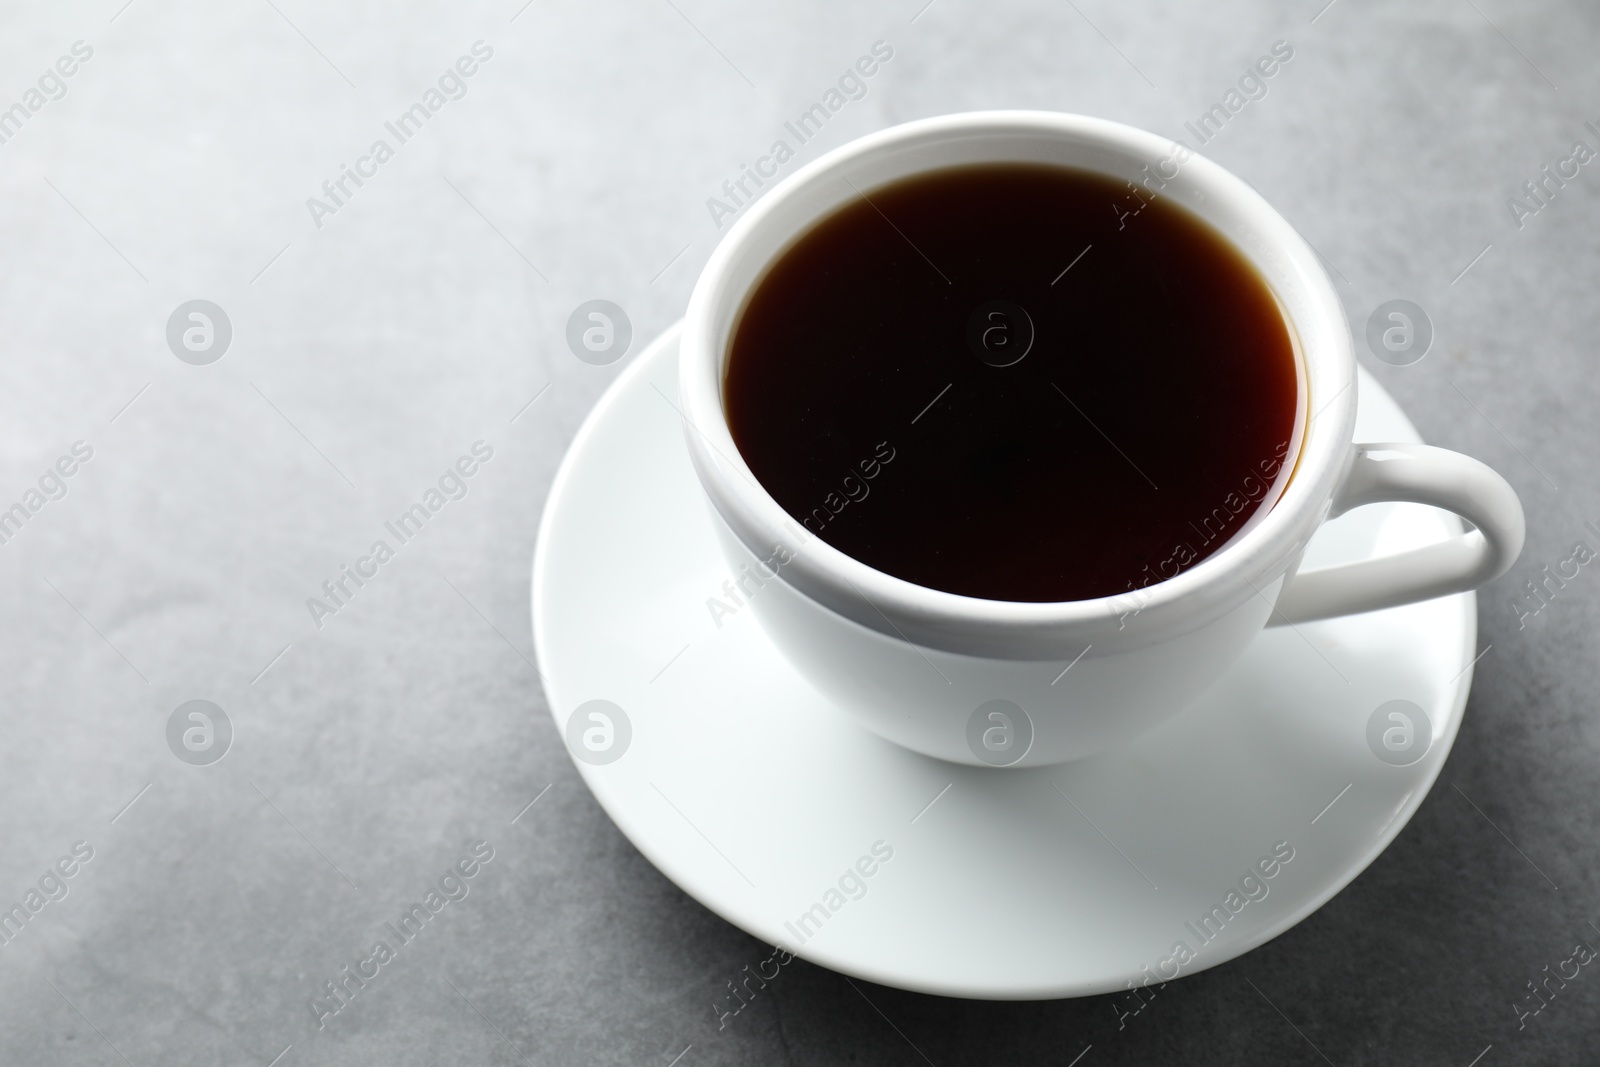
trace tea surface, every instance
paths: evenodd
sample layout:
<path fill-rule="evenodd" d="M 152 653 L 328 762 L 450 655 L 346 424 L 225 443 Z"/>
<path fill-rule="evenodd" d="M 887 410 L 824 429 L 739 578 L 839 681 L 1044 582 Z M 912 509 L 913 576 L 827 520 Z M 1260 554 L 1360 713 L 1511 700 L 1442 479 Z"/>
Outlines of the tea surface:
<path fill-rule="evenodd" d="M 1297 407 L 1296 356 L 1290 329 L 1269 286 L 1242 254 L 1208 224 L 1164 196 L 1092 173 L 1044 165 L 983 165 L 932 172 L 866 191 L 812 227 L 778 258 L 754 289 L 733 331 L 724 387 L 730 429 L 741 454 L 766 490 L 811 533 L 876 569 L 931 588 L 997 601 L 1068 601 L 1125 593 L 1179 573 L 1213 553 L 1261 507 L 1288 455 Z"/>

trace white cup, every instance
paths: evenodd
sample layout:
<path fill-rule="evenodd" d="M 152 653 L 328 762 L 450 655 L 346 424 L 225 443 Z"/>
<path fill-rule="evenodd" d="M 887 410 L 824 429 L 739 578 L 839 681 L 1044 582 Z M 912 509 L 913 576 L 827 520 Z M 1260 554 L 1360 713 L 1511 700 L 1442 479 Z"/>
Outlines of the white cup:
<path fill-rule="evenodd" d="M 816 686 L 871 730 L 916 752 L 971 765 L 1024 766 L 1062 763 L 1120 744 L 1179 712 L 1225 672 L 1265 626 L 1367 611 L 1472 589 L 1506 572 L 1522 548 L 1525 521 L 1515 491 L 1489 467 L 1451 451 L 1412 444 L 1353 444 L 1357 369 L 1344 310 L 1311 247 L 1247 183 L 1176 142 L 1110 121 L 1049 112 L 1003 111 L 960 114 L 912 122 L 865 136 L 801 168 L 752 205 L 714 251 L 691 296 L 680 344 L 680 398 L 691 459 L 715 513 L 725 555 L 751 595 L 749 603 L 778 646 Z M 731 335 L 746 299 L 771 262 L 814 223 L 887 182 L 950 165 L 1021 161 L 1071 166 L 1136 183 L 1146 195 L 1168 197 L 1205 219 L 1246 255 L 1276 293 L 1299 345 L 1302 419 L 1291 479 L 1231 541 L 1191 568 L 1122 596 L 1054 603 L 988 601 L 920 586 L 869 567 L 810 534 L 763 489 L 741 456 L 727 426 L 722 385 Z M 1452 510 L 1477 528 L 1462 536 L 1397 555 L 1297 574 L 1306 543 L 1325 519 L 1379 501 L 1414 501 Z M 1081 655 L 1055 684 L 1050 666 Z"/>

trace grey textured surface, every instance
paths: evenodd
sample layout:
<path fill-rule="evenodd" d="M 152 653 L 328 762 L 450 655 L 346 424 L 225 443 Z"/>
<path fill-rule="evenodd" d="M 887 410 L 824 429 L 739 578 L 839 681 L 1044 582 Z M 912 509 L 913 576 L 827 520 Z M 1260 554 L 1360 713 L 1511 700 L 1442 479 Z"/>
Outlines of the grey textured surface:
<path fill-rule="evenodd" d="M 0 506 L 10 506 L 80 439 L 94 454 L 0 551 L 4 772 L 0 777 L 0 900 L 17 901 L 80 839 L 94 855 L 0 953 L 0 1061 L 9 1064 L 527 1063 L 660 1064 L 765 1063 L 1071 1062 L 1242 1063 L 1579 1063 L 1600 1046 L 1600 980 L 1586 968 L 1520 1030 L 1514 1004 L 1581 939 L 1598 945 L 1595 666 L 1600 580 L 1586 567 L 1538 614 L 1518 619 L 1516 591 L 1600 521 L 1596 448 L 1600 163 L 1587 166 L 1519 229 L 1506 200 L 1600 125 L 1600 13 L 1579 2 L 1141 2 L 738 5 L 712 0 L 365 5 L 99 0 L 6 12 L 0 41 L 0 107 L 10 106 L 78 39 L 94 54 L 0 151 Z M 529 663 L 528 567 L 541 504 L 566 442 L 619 368 L 584 365 L 563 342 L 568 313 L 597 296 L 623 305 L 641 345 L 677 316 L 718 235 L 704 202 L 880 38 L 896 54 L 800 158 L 893 122 L 956 110 L 1015 105 L 1095 113 L 1177 136 L 1278 39 L 1296 55 L 1204 150 L 1251 181 L 1327 256 L 1359 339 L 1370 309 L 1396 296 L 1422 304 L 1438 334 L 1425 360 L 1399 369 L 1365 358 L 1430 440 L 1486 459 L 1519 487 L 1531 521 L 1524 559 L 1481 598 L 1482 660 L 1461 737 L 1436 789 L 1389 851 L 1322 911 L 1258 952 L 1170 986 L 1120 1029 L 1112 999 L 1014 1005 L 939 1000 L 856 983 L 798 961 L 720 1033 L 711 1007 L 732 977 L 770 952 L 673 888 L 615 830 L 572 770 Z M 306 1004 L 480 838 L 493 844 L 493 862 L 323 1030 Z M 304 603 L 480 439 L 495 449 L 468 487 L 320 629 Z M 494 56 L 338 213 L 315 226 L 305 203 L 479 39 Z M 225 308 L 235 336 L 219 363 L 191 367 L 168 352 L 164 325 L 175 307 L 197 297 Z M 225 707 L 236 737 L 221 763 L 186 767 L 167 748 L 168 715 L 196 697 Z"/>

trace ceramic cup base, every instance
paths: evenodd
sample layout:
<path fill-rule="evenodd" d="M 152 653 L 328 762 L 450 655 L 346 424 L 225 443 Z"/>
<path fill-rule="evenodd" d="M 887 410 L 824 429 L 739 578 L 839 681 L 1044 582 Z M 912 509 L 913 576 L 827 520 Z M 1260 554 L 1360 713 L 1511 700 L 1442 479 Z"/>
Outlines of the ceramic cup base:
<path fill-rule="evenodd" d="M 549 709 L 587 784 L 612 819 L 649 860 L 690 895 L 752 936 L 854 977 L 926 993 L 990 999 L 1040 999 L 1123 991 L 1127 982 L 1189 974 L 1231 959 L 1285 931 L 1339 892 L 1393 840 L 1431 787 L 1455 738 L 1471 679 L 1477 601 L 1472 593 L 1263 633 L 1217 686 L 1181 715 L 1124 747 L 1065 766 L 1004 770 L 959 766 L 915 754 L 878 738 L 819 695 L 772 644 L 747 604 L 714 618 L 708 605 L 730 577 L 682 438 L 674 327 L 640 354 L 597 405 L 563 461 L 546 508 L 533 566 L 533 628 Z M 1461 532 L 1456 518 L 1418 505 L 1372 505 L 1325 524 L 1311 542 L 1306 566 L 1330 565 L 1423 545 Z M 1405 442 L 1420 439 L 1392 398 L 1363 373 L 1356 439 Z M 579 707 L 600 699 L 621 710 L 627 731 L 590 718 L 567 730 Z M 1277 848 L 1294 854 L 1265 878 L 1257 865 Z"/>

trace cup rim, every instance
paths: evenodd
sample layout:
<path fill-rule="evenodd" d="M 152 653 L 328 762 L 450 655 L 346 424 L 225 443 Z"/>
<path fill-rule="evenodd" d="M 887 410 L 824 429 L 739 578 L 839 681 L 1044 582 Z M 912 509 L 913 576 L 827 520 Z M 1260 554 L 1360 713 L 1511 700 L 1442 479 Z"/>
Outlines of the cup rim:
<path fill-rule="evenodd" d="M 947 652 L 1004 659 L 1067 659 L 1088 643 L 1096 655 L 1161 639 L 1205 624 L 1252 598 L 1275 599 L 1274 584 L 1299 557 L 1348 468 L 1356 407 L 1355 362 L 1348 323 L 1334 287 L 1313 248 L 1250 184 L 1180 142 L 1109 120 L 1059 112 L 1007 110 L 960 113 L 923 119 L 879 130 L 828 152 L 785 178 L 749 207 L 713 251 L 691 295 L 680 340 L 679 397 L 691 462 L 716 512 L 756 560 L 770 560 L 777 545 L 786 549 L 778 574 L 787 584 L 832 611 L 883 635 Z M 778 211 L 819 182 L 908 149 L 987 139 L 998 135 L 1094 147 L 1152 161 L 1187 148 L 1180 174 L 1198 195 L 1221 200 L 1246 215 L 1279 259 L 1275 273 L 1294 282 L 1292 289 L 1275 288 L 1300 345 L 1307 415 L 1293 477 L 1264 518 L 1185 571 L 1128 594 L 1060 602 L 1019 602 L 976 598 L 922 586 L 871 567 L 804 530 L 758 482 L 727 429 L 722 388 L 727 346 L 717 342 L 722 315 L 738 315 L 751 285 L 734 292 L 728 277 L 757 237 L 766 238 Z M 778 231 L 777 255 L 827 211 Z M 1224 230 L 1224 236 L 1260 267 L 1259 259 Z M 907 169 L 897 178 L 955 164 Z M 864 194 L 885 183 L 881 179 L 861 188 Z"/>

